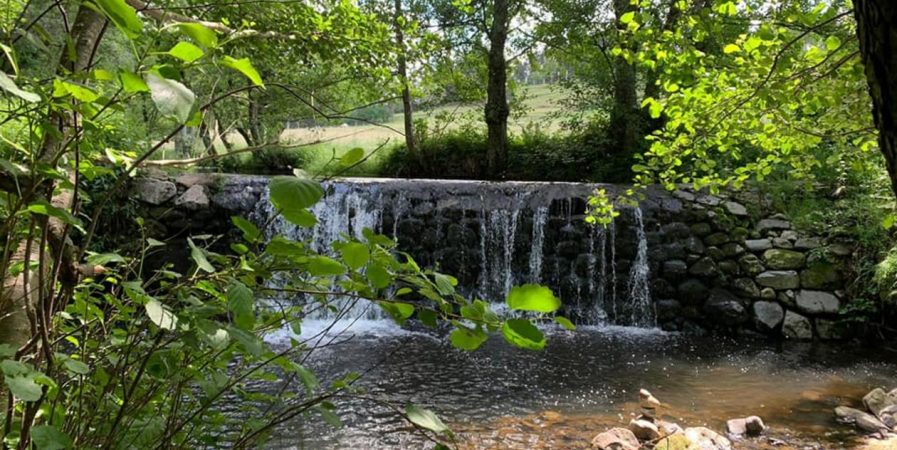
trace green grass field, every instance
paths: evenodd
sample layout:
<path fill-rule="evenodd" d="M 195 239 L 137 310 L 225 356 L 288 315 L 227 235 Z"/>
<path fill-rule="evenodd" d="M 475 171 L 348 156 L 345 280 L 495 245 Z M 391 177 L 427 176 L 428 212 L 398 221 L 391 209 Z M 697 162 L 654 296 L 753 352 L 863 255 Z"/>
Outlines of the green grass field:
<path fill-rule="evenodd" d="M 284 142 L 297 144 L 320 141 L 324 142 L 296 150 L 312 154 L 306 169 L 313 173 L 319 170 L 334 156 L 338 157 L 350 149 L 361 147 L 369 152 L 383 146 L 380 150 L 354 171 L 360 174 L 370 172 L 395 144 L 404 143 L 402 114 L 395 114 L 389 122 L 378 125 L 337 126 L 327 127 L 288 129 L 280 136 Z M 556 86 L 546 85 L 526 86 L 525 99 L 519 115 L 512 112 L 510 124 L 512 132 L 519 131 L 524 127 L 532 123 L 538 124 L 544 130 L 555 131 L 559 130 L 558 121 L 555 117 L 561 110 L 560 101 L 565 97 Z M 431 127 L 443 126 L 448 130 L 459 127 L 465 121 L 474 121 L 478 126 L 482 126 L 482 105 L 445 105 L 429 110 L 416 112 L 415 119 L 427 119 Z M 436 124 L 436 117 L 447 114 L 453 116 L 455 120 L 447 124 Z M 371 170 L 364 170 L 367 165 Z"/>
<path fill-rule="evenodd" d="M 404 143 L 403 126 L 403 117 L 401 113 L 393 115 L 390 121 L 380 124 L 350 125 L 308 128 L 297 128 L 285 130 L 279 138 L 283 144 L 297 146 L 293 151 L 307 153 L 304 169 L 311 173 L 318 173 L 333 168 L 327 165 L 353 148 L 363 148 L 367 153 L 376 152 L 350 171 L 352 175 L 363 176 L 377 173 L 382 161 L 395 146 Z M 545 131 L 560 132 L 561 101 L 565 97 L 558 87 L 551 85 L 525 86 L 522 106 L 513 111 L 509 122 L 512 133 L 518 132 L 533 123 Z M 468 123 L 478 127 L 485 127 L 483 120 L 483 104 L 450 105 L 427 110 L 415 111 L 415 120 L 426 119 L 431 131 L 438 128 L 447 132 Z M 234 133 L 227 137 L 240 148 L 245 146 L 238 134 Z M 163 148 L 160 158 L 165 159 L 174 146 L 170 144 Z M 251 157 L 248 153 L 237 156 L 245 161 Z M 219 141 L 216 146 L 221 152 L 225 148 Z M 441 116 L 449 116 L 449 120 L 437 120 Z"/>

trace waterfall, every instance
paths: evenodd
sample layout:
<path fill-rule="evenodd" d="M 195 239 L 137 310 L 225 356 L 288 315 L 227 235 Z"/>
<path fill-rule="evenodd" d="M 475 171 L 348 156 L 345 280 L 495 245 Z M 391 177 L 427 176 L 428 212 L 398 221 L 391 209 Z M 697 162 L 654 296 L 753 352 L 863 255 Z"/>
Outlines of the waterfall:
<path fill-rule="evenodd" d="M 276 235 L 309 242 L 309 247 L 320 253 L 334 257 L 333 242 L 345 238 L 362 238 L 364 228 L 399 239 L 399 248 L 427 266 L 432 265 L 459 278 L 459 291 L 492 302 L 500 310 L 508 291 L 517 283 L 539 283 L 547 285 L 563 300 L 565 313 L 585 324 L 603 324 L 609 321 L 638 326 L 654 326 L 655 320 L 649 286 L 648 249 L 642 209 L 633 209 L 634 225 L 624 227 L 612 221 L 607 227 L 590 227 L 581 220 L 584 205 L 581 200 L 591 194 L 590 185 L 536 183 L 417 182 L 398 180 L 327 181 L 324 185 L 325 197 L 311 209 L 318 221 L 313 228 L 297 228 L 280 217 L 270 219 L 275 211 L 270 202 L 260 202 L 251 217 L 263 228 L 268 239 Z M 376 305 L 347 298 L 331 301 L 337 312 L 310 304 L 310 299 L 285 298 L 280 300 L 308 302 L 310 319 L 380 319 L 386 317 Z M 635 256 L 628 272 L 617 273 L 617 242 L 629 242 L 630 232 L 635 234 Z M 271 279 L 270 284 L 283 284 L 284 280 Z"/>
<path fill-rule="evenodd" d="M 543 260 L 543 250 L 545 235 L 545 227 L 548 217 L 548 207 L 543 206 L 537 208 L 533 216 L 532 248 L 529 260 L 529 278 L 531 283 L 541 283 L 541 276 Z"/>
<path fill-rule="evenodd" d="M 631 266 L 628 285 L 628 296 L 631 306 L 630 324 L 641 327 L 651 327 L 656 326 L 649 285 L 648 246 L 644 227 L 642 210 L 637 206 L 633 211 L 636 227 L 637 249 L 636 257 Z"/>

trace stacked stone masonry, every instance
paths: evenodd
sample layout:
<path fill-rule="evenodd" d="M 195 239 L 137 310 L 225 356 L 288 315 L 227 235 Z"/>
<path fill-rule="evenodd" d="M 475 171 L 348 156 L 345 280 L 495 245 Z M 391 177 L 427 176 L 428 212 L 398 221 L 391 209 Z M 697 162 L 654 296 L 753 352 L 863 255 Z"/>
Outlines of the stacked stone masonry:
<path fill-rule="evenodd" d="M 640 204 L 647 243 L 651 299 L 657 327 L 684 332 L 758 333 L 796 339 L 838 339 L 846 336 L 838 323 L 839 311 L 850 302 L 844 290 L 844 269 L 852 253 L 849 243 L 829 242 L 822 237 L 802 234 L 781 214 L 762 214 L 770 208 L 756 195 L 741 193 L 712 195 L 683 189 L 672 192 L 651 188 Z M 401 248 L 410 253 L 423 265 L 431 265 L 459 277 L 462 286 L 483 287 L 488 265 L 479 263 L 487 225 L 484 211 L 502 208 L 507 202 L 517 202 L 512 224 L 510 256 L 506 262 L 515 283 L 535 280 L 552 285 L 565 303 L 566 313 L 584 322 L 605 321 L 622 324 L 635 324 L 624 298 L 637 248 L 633 214 L 624 212 L 615 222 L 615 244 L 611 248 L 608 231 L 599 231 L 583 222 L 587 196 L 598 186 L 614 194 L 624 191 L 625 186 L 560 183 L 480 183 L 444 181 L 356 180 L 362 189 L 374 189 L 386 208 L 377 218 L 381 233 L 396 234 Z M 150 230 L 157 238 L 178 239 L 192 234 L 229 233 L 231 215 L 253 216 L 265 200 L 266 177 L 194 174 L 168 175 L 157 172 L 142 174 L 131 185 Z M 532 273 L 534 223 L 544 219 L 544 241 L 536 274 Z M 548 205 L 541 219 L 534 198 Z M 602 310 L 597 318 L 591 311 Z"/>

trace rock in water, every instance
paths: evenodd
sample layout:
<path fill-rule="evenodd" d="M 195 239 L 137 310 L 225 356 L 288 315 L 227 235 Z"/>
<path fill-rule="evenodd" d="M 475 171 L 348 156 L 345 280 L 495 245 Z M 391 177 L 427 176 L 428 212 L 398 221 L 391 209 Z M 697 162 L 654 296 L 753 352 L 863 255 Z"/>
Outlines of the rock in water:
<path fill-rule="evenodd" d="M 634 434 L 629 430 L 622 428 L 614 428 L 610 430 L 599 434 L 592 439 L 592 447 L 602 450 L 638 450 L 640 447 L 640 443 Z"/>
<path fill-rule="evenodd" d="M 861 411 L 857 409 L 844 406 L 839 406 L 835 408 L 835 413 L 840 421 L 847 423 L 852 423 L 862 430 L 870 432 L 880 432 L 889 428 L 877 418 L 871 414 Z"/>
<path fill-rule="evenodd" d="M 688 448 L 690 450 L 732 450 L 731 442 L 726 438 L 707 428 L 703 427 L 692 427 L 684 429 L 684 434 L 691 444 Z"/>
<path fill-rule="evenodd" d="M 640 405 L 642 410 L 642 414 L 653 420 L 656 416 L 656 410 L 661 406 L 661 402 L 655 397 L 646 389 L 642 389 L 639 391 Z"/>
<path fill-rule="evenodd" d="M 761 418 L 757 416 L 748 416 L 750 417 L 733 419 L 727 421 L 727 427 L 728 433 L 738 436 L 744 435 L 753 436 L 759 435 L 764 431 L 766 427 Z"/>
<path fill-rule="evenodd" d="M 892 429 L 897 425 L 897 388 L 889 393 L 880 388 L 876 388 L 868 393 L 863 399 L 863 403 L 867 409 L 879 419 L 883 424 Z"/>
<path fill-rule="evenodd" d="M 639 440 L 646 441 L 652 441 L 660 438 L 661 436 L 658 426 L 646 419 L 633 419 L 629 424 L 629 429 Z"/>

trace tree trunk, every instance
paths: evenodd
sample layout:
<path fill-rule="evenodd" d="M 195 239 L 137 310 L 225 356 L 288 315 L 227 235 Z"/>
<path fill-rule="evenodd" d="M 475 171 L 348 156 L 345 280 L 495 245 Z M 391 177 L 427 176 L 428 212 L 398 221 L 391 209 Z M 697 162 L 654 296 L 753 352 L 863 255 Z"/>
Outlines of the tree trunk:
<path fill-rule="evenodd" d="M 634 152 L 640 135 L 640 126 L 641 120 L 636 89 L 637 77 L 635 67 L 621 56 L 614 59 L 613 102 L 609 123 L 609 136 L 613 147 L 611 151 L 615 154 L 628 154 Z M 619 21 L 626 12 L 636 11 L 637 6 L 632 4 L 630 0 L 613 0 L 613 6 L 618 28 L 618 35 L 622 35 L 626 25 Z"/>
<path fill-rule="evenodd" d="M 879 148 L 885 159 L 887 172 L 891 181 L 892 189 L 897 196 L 897 3 L 892 0 L 854 0 L 854 6 L 860 50 L 872 100 L 874 122 L 879 132 Z"/>
<path fill-rule="evenodd" d="M 52 264 L 58 257 L 60 280 L 68 291 L 74 287 L 76 270 L 72 247 L 68 235 L 69 227 L 55 217 L 35 216 L 35 227 L 26 239 L 16 245 L 16 250 L 0 267 L 8 268 L 17 263 L 45 258 L 44 273 L 40 274 L 26 263 L 24 269 L 18 276 L 9 276 L 8 271 L 4 271 L 0 295 L 0 344 L 9 344 L 16 348 L 21 347 L 29 338 L 33 326 L 27 315 L 28 309 L 48 317 L 53 313 L 34 309 L 44 294 L 50 295 L 46 286 L 39 282 L 55 271 Z M 91 8 L 80 7 L 72 26 L 70 38 L 74 45 L 73 52 L 62 51 L 57 71 L 67 70 L 78 73 L 89 69 L 104 28 L 105 18 Z M 52 165 L 66 149 L 62 147 L 75 130 L 74 116 L 53 113 L 50 123 L 58 124 L 58 133 L 45 132 L 37 159 L 44 164 Z M 70 209 L 74 200 L 72 190 L 55 191 L 55 183 L 43 182 L 38 174 L 30 179 L 33 189 L 23 188 L 21 192 L 31 194 L 30 198 L 23 199 L 25 203 L 41 200 L 48 201 L 57 208 Z M 50 249 L 42 248 L 41 229 L 46 229 L 46 243 Z M 46 184 L 35 188 L 34 183 Z"/>
<path fill-rule="evenodd" d="M 406 146 L 410 154 L 415 157 L 419 156 L 414 132 L 412 99 L 407 72 L 406 50 L 404 40 L 404 34 L 399 20 L 403 17 L 402 0 L 395 0 L 394 4 L 395 12 L 394 22 L 395 30 L 396 45 L 398 49 L 398 74 L 402 87 L 402 97 L 404 124 L 404 129 Z"/>
<path fill-rule="evenodd" d="M 248 134 L 243 136 L 248 139 L 247 144 L 249 146 L 256 146 L 261 145 L 263 141 L 260 120 L 260 110 L 259 99 L 250 91 L 248 94 L 248 119 L 249 123 Z"/>
<path fill-rule="evenodd" d="M 485 121 L 487 125 L 487 148 L 486 163 L 487 175 L 492 178 L 498 178 L 505 168 L 508 152 L 508 126 L 509 108 L 507 100 L 507 72 L 505 52 L 510 17 L 509 10 L 509 0 L 493 0 L 492 25 L 488 32 L 490 44 L 488 59 L 487 101 L 485 107 Z"/>

